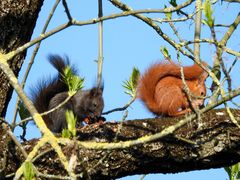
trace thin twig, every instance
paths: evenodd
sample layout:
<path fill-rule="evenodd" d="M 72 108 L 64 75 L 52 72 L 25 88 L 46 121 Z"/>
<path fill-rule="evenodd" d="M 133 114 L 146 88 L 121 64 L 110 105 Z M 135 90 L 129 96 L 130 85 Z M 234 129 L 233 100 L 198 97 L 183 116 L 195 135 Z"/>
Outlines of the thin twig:
<path fill-rule="evenodd" d="M 192 14 L 188 15 L 188 17 L 180 18 L 170 19 L 166 18 L 162 19 L 158 18 L 152 18 L 153 21 L 161 23 L 167 22 L 165 23 L 173 22 L 171 23 L 176 22 L 181 22 L 189 20 L 193 18 L 193 16 L 197 13 L 195 12 Z"/>
<path fill-rule="evenodd" d="M 135 95 L 127 104 L 122 107 L 113 109 L 102 113 L 104 115 L 110 114 L 110 113 L 118 111 L 123 111 L 127 109 L 134 101 L 135 101 L 136 97 Z"/>
<path fill-rule="evenodd" d="M 239 3 L 240 3 L 240 0 L 222 0 L 224 1 L 234 3 L 232 2 Z"/>
<path fill-rule="evenodd" d="M 28 155 L 24 148 L 22 146 L 20 142 L 19 144 L 19 142 L 15 136 L 12 132 L 7 126 L 6 124 L 1 125 L 6 129 L 7 134 L 10 136 L 14 143 L 15 143 L 22 153 L 25 159 L 26 158 L 27 158 Z"/>
<path fill-rule="evenodd" d="M 196 40 L 181 42 L 180 44 L 181 46 L 185 46 L 189 44 L 202 43 L 208 43 L 213 44 L 219 47 L 220 48 L 221 48 L 226 52 L 229 54 L 239 57 L 240 57 L 240 52 L 237 52 L 231 49 L 224 46 L 218 42 L 215 41 L 211 39 L 199 39 L 197 40 L 196 38 Z"/>
<path fill-rule="evenodd" d="M 98 66 L 97 83 L 98 87 L 100 87 L 102 83 L 102 76 L 103 60 L 103 21 L 100 21 L 98 25 L 99 42 L 98 46 L 99 50 L 97 51 L 99 51 L 98 58 Z M 98 18 L 102 18 L 103 14 L 102 0 L 98 0 Z"/>
<path fill-rule="evenodd" d="M 230 74 L 237 61 L 238 58 L 236 57 L 229 69 L 228 72 L 228 74 Z"/>
<path fill-rule="evenodd" d="M 238 122 L 232 113 L 229 107 L 226 102 L 224 104 L 228 114 L 232 122 L 240 129 L 240 126 Z"/>
<path fill-rule="evenodd" d="M 69 22 L 71 22 L 73 18 L 72 17 L 67 4 L 66 0 L 62 0 L 62 3 L 65 9 L 66 14 L 68 18 Z"/>
<path fill-rule="evenodd" d="M 180 36 L 178 32 L 173 23 L 174 22 L 169 22 L 170 27 L 171 27 L 174 32 L 174 33 L 178 38 L 181 43 L 184 43 L 184 41 Z M 190 47 L 186 45 L 185 47 L 191 54 L 195 54 L 194 53 Z"/>
<path fill-rule="evenodd" d="M 61 107 L 69 101 L 72 97 L 73 96 L 75 95 L 73 94 L 69 95 L 68 96 L 64 101 L 59 104 L 57 104 L 59 105 L 45 112 L 39 114 L 42 116 L 47 115 L 48 115 L 48 114 L 53 112 L 60 108 Z M 14 126 L 17 126 L 21 124 L 29 121 L 33 119 L 32 117 L 27 117 L 29 118 L 26 118 L 22 120 L 18 123 Z"/>
<path fill-rule="evenodd" d="M 184 86 L 184 90 L 188 101 L 190 106 L 190 107 L 196 115 L 198 120 L 200 121 L 200 117 L 201 115 L 199 109 L 197 109 L 197 108 L 193 106 L 193 100 L 192 98 L 196 99 L 197 98 L 203 98 L 201 97 L 196 97 L 196 95 L 193 95 L 186 83 L 183 70 L 183 67 L 180 68 L 181 78 L 182 82 Z"/>
<path fill-rule="evenodd" d="M 123 126 L 123 124 L 125 121 L 128 115 L 128 111 L 127 109 L 123 115 L 122 120 L 121 120 L 119 125 L 118 126 L 117 131 L 114 138 L 114 142 L 117 142 L 118 139 L 117 139 L 120 133 Z"/>
<path fill-rule="evenodd" d="M 196 10 L 197 14 L 196 12 L 195 21 L 195 25 L 194 40 L 202 38 L 201 37 L 201 31 L 202 15 L 202 10 L 201 12 L 202 4 L 202 0 L 196 0 L 196 5 L 195 3 Z M 194 43 L 194 57 L 197 62 L 200 62 L 200 43 Z"/>

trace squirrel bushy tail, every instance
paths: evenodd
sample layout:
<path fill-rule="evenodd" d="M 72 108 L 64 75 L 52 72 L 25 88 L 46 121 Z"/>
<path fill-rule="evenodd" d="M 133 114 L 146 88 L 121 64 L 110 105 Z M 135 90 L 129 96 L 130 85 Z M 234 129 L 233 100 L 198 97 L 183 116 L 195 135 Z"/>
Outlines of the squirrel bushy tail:
<path fill-rule="evenodd" d="M 181 78 L 181 68 L 179 65 L 172 63 L 167 63 L 159 62 L 161 63 L 156 63 L 151 66 L 150 67 L 142 76 L 140 79 L 138 89 L 138 96 L 146 105 L 151 112 L 158 114 L 159 112 L 159 106 L 155 98 L 155 93 L 156 87 L 159 81 L 163 78 L 167 76 L 172 76 L 177 78 Z M 195 80 L 199 78 L 202 74 L 204 70 L 198 65 L 194 64 L 195 65 L 183 67 L 183 71 L 185 80 Z M 203 65 L 206 65 L 205 61 L 204 63 L 203 61 Z"/>
<path fill-rule="evenodd" d="M 74 74 L 78 73 L 74 66 L 70 66 L 70 64 L 69 60 L 67 57 L 63 58 L 61 56 L 55 55 L 50 55 L 49 54 L 48 59 L 51 65 L 58 71 L 58 75 L 53 78 L 50 78 L 46 80 L 41 80 L 38 84 L 36 88 L 34 88 L 32 92 L 33 102 L 35 106 L 39 113 L 42 113 L 48 111 L 49 104 L 51 99 L 57 94 L 63 92 L 68 91 L 68 86 L 63 82 L 62 77 L 64 70 L 69 65 L 71 69 Z M 50 119 L 49 121 L 49 116 L 45 115 L 47 116 L 43 116 L 44 119 L 47 124 L 48 127 L 51 126 L 52 121 Z"/>

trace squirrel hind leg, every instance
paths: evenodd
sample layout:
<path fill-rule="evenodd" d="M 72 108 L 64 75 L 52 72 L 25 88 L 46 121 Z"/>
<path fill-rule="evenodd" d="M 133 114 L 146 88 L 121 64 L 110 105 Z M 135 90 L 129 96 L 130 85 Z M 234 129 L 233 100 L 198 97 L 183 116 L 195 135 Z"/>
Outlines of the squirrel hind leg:
<path fill-rule="evenodd" d="M 162 84 L 160 83 L 156 86 L 155 95 L 155 99 L 157 103 L 159 108 L 159 112 L 158 113 L 159 115 L 170 116 L 177 116 L 181 114 L 181 109 L 183 109 L 183 96 L 184 96 L 181 89 L 176 85 L 172 85 L 172 83 L 170 86 L 166 84 Z"/>
<path fill-rule="evenodd" d="M 169 111 L 168 114 L 170 116 L 175 117 L 179 116 L 184 115 L 191 112 L 191 109 L 189 108 L 181 110 L 178 109 L 177 111 Z"/>
<path fill-rule="evenodd" d="M 188 113 L 192 111 L 191 110 L 190 108 L 186 108 L 184 107 L 184 103 L 183 99 L 179 98 L 180 96 L 179 97 L 177 92 L 175 93 L 175 97 L 172 97 L 172 100 L 171 105 L 170 103 L 167 111 L 168 116 L 170 116 L 174 117 L 183 115 Z"/>

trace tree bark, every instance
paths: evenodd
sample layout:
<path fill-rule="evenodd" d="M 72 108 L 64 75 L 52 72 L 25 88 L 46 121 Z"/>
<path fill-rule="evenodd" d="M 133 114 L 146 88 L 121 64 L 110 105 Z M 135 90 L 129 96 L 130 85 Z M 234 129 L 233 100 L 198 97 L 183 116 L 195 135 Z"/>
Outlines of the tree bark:
<path fill-rule="evenodd" d="M 40 9 L 43 3 L 43 0 L 18 0 L 20 1 L 12 0 L 1 0 L 0 3 L 0 52 L 4 54 L 14 50 L 20 46 L 21 46 L 29 41 L 33 32 Z M 4 117 L 5 115 L 8 103 L 12 95 L 12 88 L 8 82 L 4 74 L 0 69 L 0 117 Z M 14 72 L 16 76 L 17 76 L 22 64 L 26 54 L 26 52 L 23 52 L 12 59 L 9 63 L 10 66 Z"/>
<path fill-rule="evenodd" d="M 91 178 L 92 179 L 112 179 L 137 174 L 160 173 L 175 173 L 189 171 L 223 167 L 232 165 L 240 161 L 240 131 L 231 121 L 227 113 L 223 108 L 217 110 L 213 110 L 201 116 L 201 122 L 194 120 L 180 128 L 172 134 L 152 142 L 123 149 L 105 150 L 94 150 L 88 149 L 71 144 L 63 146 L 63 151 L 69 159 L 74 153 L 78 158 L 78 162 L 75 171 L 80 176 L 81 173 L 83 179 Z M 158 133 L 165 128 L 175 124 L 179 121 L 179 118 L 157 118 L 155 119 L 131 120 L 124 122 L 121 129 L 116 137 L 117 130 L 120 124 L 118 123 L 106 123 L 99 126 L 95 124 L 82 128 L 78 130 L 78 140 L 83 141 L 111 142 L 132 140 L 147 135 Z M 68 176 L 58 159 L 56 154 L 49 146 L 45 146 L 39 153 L 41 156 L 34 161 L 34 164 L 40 172 L 45 173 L 66 176 Z M 15 172 L 17 167 L 21 164 L 24 159 L 22 155 L 16 147 L 12 146 L 11 155 L 9 158 L 9 163 L 6 167 L 6 175 Z M 25 150 L 29 152 L 34 146 L 38 140 L 34 139 L 24 143 Z M 0 157 L 3 157 L 4 147 L 4 143 L 0 143 Z M 239 122 L 240 111 L 231 109 Z M 0 138 L 4 137 L 7 139 L 3 134 Z"/>

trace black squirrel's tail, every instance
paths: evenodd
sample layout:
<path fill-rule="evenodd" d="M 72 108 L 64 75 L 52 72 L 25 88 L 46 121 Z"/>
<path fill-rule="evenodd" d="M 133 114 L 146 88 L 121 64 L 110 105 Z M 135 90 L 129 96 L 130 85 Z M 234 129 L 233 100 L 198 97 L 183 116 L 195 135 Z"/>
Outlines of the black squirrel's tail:
<path fill-rule="evenodd" d="M 52 98 L 57 94 L 59 93 L 68 91 L 68 87 L 64 82 L 62 79 L 62 75 L 64 71 L 65 68 L 69 66 L 74 74 L 77 74 L 77 71 L 75 67 L 70 65 L 69 59 L 67 57 L 63 58 L 61 56 L 55 55 L 50 55 L 49 54 L 48 59 L 51 65 L 58 71 L 58 75 L 53 78 L 45 79 L 41 80 L 38 84 L 33 90 L 32 88 L 32 99 L 35 106 L 39 113 L 42 113 L 48 111 L 49 103 Z M 46 115 L 43 118 L 48 127 L 51 127 L 52 123 L 50 118 Z"/>
<path fill-rule="evenodd" d="M 68 66 L 70 67 L 72 72 L 74 73 L 72 74 L 77 74 L 77 69 L 73 66 L 70 65 L 70 61 L 68 57 L 66 55 L 65 58 L 60 57 L 62 56 L 56 55 L 50 55 L 49 54 L 48 59 L 50 63 L 59 73 L 59 75 L 62 74 L 64 74 L 64 69 Z"/>

